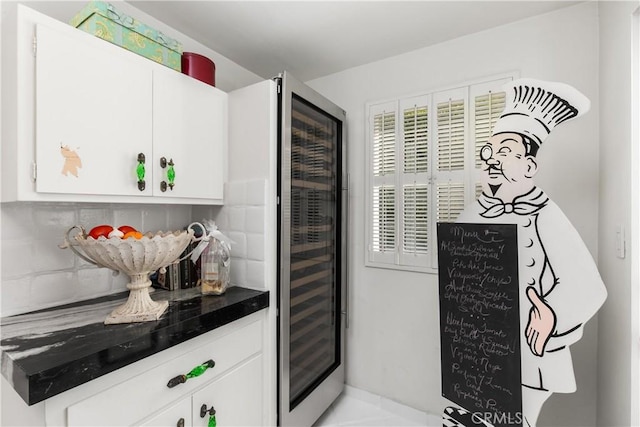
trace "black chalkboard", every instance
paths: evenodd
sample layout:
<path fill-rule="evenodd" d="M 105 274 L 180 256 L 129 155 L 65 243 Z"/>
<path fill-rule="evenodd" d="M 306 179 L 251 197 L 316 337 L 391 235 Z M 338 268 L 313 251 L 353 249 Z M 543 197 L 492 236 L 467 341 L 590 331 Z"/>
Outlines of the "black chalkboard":
<path fill-rule="evenodd" d="M 520 326 L 518 275 L 518 253 L 516 225 L 446 223 L 437 223 L 441 343 L 442 394 L 446 398 L 496 426 L 511 425 L 522 425 L 522 405 L 520 347 Z"/>

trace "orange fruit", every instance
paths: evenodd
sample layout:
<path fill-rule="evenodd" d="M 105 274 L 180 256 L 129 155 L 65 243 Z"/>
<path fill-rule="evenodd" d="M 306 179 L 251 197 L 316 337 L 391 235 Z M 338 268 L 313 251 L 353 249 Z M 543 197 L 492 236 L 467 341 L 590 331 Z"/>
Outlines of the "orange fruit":
<path fill-rule="evenodd" d="M 130 237 L 132 237 L 136 239 L 140 239 L 144 236 L 143 235 L 141 232 L 137 231 L 133 230 L 135 231 L 130 231 L 124 234 L 125 235 L 121 238 L 124 239 L 126 239 Z"/>

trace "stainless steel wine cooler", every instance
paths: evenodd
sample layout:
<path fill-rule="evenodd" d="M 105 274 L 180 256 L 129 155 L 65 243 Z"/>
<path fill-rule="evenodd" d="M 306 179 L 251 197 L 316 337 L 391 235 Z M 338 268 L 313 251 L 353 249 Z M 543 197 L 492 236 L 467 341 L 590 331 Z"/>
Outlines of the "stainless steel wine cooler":
<path fill-rule="evenodd" d="M 279 222 L 278 310 L 279 322 L 279 424 L 283 426 L 311 426 L 344 388 L 344 329 L 347 318 L 346 222 L 348 201 L 345 136 L 345 112 L 311 89 L 285 73 L 277 78 L 279 97 Z"/>

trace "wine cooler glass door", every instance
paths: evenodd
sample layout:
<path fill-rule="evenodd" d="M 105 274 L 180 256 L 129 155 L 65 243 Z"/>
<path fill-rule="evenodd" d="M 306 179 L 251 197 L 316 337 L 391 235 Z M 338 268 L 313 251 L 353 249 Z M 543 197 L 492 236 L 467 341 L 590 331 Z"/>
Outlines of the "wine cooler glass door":
<path fill-rule="evenodd" d="M 342 183 L 344 176 L 343 165 L 345 161 L 343 152 L 344 112 L 310 89 L 285 74 L 282 79 L 280 185 L 280 308 L 280 372 L 279 419 L 280 425 L 311 425 L 341 392 L 344 384 L 343 305 L 346 267 L 343 263 L 343 238 L 346 234 L 343 217 Z"/>

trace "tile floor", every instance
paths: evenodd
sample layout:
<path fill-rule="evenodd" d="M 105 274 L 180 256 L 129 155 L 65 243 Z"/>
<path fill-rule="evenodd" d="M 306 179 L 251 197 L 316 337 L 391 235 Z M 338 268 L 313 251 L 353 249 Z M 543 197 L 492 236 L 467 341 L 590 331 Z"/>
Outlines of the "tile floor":
<path fill-rule="evenodd" d="M 441 426 L 442 422 L 440 418 L 408 407 L 370 393 L 347 386 L 345 390 L 315 423 L 314 427 L 362 426 Z"/>

